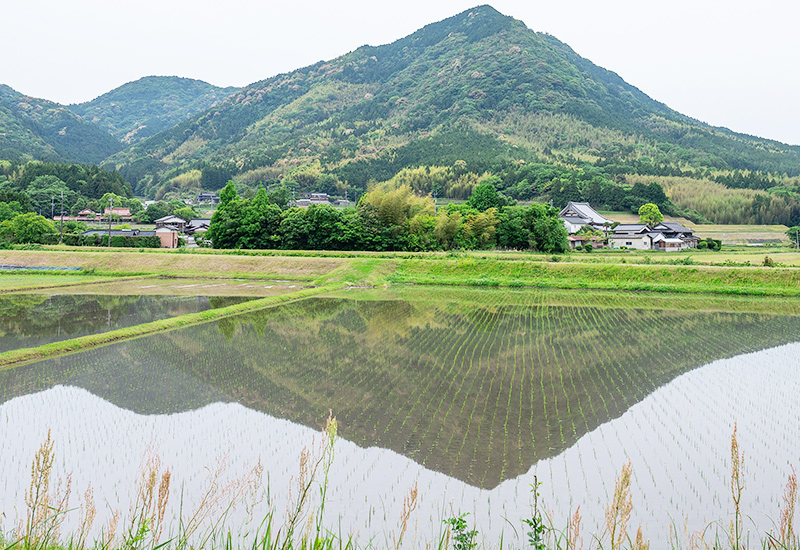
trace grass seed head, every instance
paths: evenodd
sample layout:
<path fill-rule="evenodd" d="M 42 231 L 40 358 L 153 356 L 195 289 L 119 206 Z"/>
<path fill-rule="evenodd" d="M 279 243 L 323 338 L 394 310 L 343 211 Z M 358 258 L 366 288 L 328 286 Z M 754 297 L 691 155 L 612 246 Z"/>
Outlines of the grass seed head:
<path fill-rule="evenodd" d="M 615 479 L 615 488 L 611 503 L 607 506 L 605 515 L 606 523 L 606 529 L 610 536 L 610 548 L 614 550 L 621 547 L 622 543 L 625 539 L 627 526 L 633 508 L 632 499 L 630 488 L 632 471 L 630 458 L 627 463 L 623 466 L 619 476 Z"/>
<path fill-rule="evenodd" d="M 783 502 L 780 512 L 780 541 L 783 546 L 789 548 L 797 548 L 797 543 L 794 531 L 794 515 L 797 498 L 797 477 L 793 468 L 788 478 L 784 493 Z"/>

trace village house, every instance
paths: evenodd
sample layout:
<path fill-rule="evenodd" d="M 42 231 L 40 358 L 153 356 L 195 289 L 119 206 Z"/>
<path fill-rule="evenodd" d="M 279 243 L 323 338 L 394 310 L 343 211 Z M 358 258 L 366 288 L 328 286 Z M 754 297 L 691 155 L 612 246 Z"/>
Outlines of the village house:
<path fill-rule="evenodd" d="M 182 233 L 185 231 L 187 223 L 184 219 L 173 215 L 169 215 L 155 220 L 156 230 L 161 229 L 167 229 L 175 231 Z"/>
<path fill-rule="evenodd" d="M 83 235 L 104 235 L 119 236 L 146 237 L 156 236 L 156 232 L 152 231 L 133 229 L 113 229 L 109 231 L 108 229 L 91 229 L 93 230 L 88 230 L 81 233 Z"/>
<path fill-rule="evenodd" d="M 113 220 L 127 221 L 131 221 L 132 215 L 129 208 L 116 207 L 114 208 L 105 208 L 103 216 L 105 220 L 109 220 L 109 216 L 113 216 Z"/>
<path fill-rule="evenodd" d="M 659 250 L 669 252 L 675 252 L 691 248 L 696 248 L 699 238 L 694 235 L 693 231 L 677 223 L 663 222 L 652 228 L 646 224 L 621 224 L 614 228 L 614 232 L 608 238 L 609 247 L 615 249 L 625 248 L 639 250 Z"/>
<path fill-rule="evenodd" d="M 207 203 L 216 204 L 220 204 L 220 199 L 215 193 L 207 192 L 200 192 L 195 199 L 195 203 L 200 204 Z"/>
<path fill-rule="evenodd" d="M 209 229 L 211 220 L 209 219 L 193 219 L 186 223 L 184 232 L 188 235 L 192 235 L 196 233 L 203 233 Z"/>
<path fill-rule="evenodd" d="M 607 230 L 614 222 L 598 213 L 587 203 L 569 201 L 565 208 L 560 211 L 559 217 L 564 223 L 569 234 L 576 234 L 584 227 L 589 227 L 593 230 L 602 231 Z"/>
<path fill-rule="evenodd" d="M 311 193 L 309 194 L 304 194 L 302 198 L 296 199 L 294 204 L 298 207 L 305 208 L 313 204 L 320 205 L 331 205 L 331 201 L 329 195 L 325 193 Z"/>
<path fill-rule="evenodd" d="M 596 235 L 582 234 L 578 234 L 574 235 L 568 235 L 568 241 L 572 250 L 575 250 L 577 246 L 585 247 L 587 244 L 591 244 L 593 249 L 601 249 L 606 247 L 604 240 L 602 237 Z"/>

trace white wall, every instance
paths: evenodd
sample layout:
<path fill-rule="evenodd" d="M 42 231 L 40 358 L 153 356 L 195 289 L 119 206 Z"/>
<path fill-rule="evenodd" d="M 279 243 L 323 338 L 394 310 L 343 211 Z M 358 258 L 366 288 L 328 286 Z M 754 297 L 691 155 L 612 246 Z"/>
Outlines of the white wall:
<path fill-rule="evenodd" d="M 609 236 L 609 243 L 611 248 L 621 248 L 623 245 L 630 249 L 643 250 L 648 250 L 652 248 L 651 239 L 649 236 L 640 236 L 627 236 L 621 237 Z"/>

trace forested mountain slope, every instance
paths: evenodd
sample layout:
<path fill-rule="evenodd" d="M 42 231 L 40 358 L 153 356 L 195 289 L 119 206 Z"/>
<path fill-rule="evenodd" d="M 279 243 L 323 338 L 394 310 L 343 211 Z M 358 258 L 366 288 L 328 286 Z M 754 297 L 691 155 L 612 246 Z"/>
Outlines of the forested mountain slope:
<path fill-rule="evenodd" d="M 234 87 L 221 88 L 198 80 L 173 76 L 149 76 L 123 85 L 91 101 L 79 104 L 70 105 L 69 109 L 86 120 L 104 129 L 116 138 L 126 144 L 135 143 L 169 128 L 196 114 L 207 110 L 239 89 Z"/>
<path fill-rule="evenodd" d="M 607 173 L 673 175 L 687 169 L 738 170 L 800 175 L 800 148 L 714 128 L 677 113 L 623 81 L 618 75 L 592 64 L 552 36 L 535 32 L 488 6 L 481 6 L 424 28 L 389 45 L 363 47 L 341 57 L 251 84 L 211 109 L 112 157 L 108 167 L 118 167 L 140 193 L 155 195 L 174 177 L 194 169 L 217 177 L 205 179 L 220 186 L 234 176 L 246 182 L 288 177 L 318 187 L 364 189 L 369 180 L 386 181 L 404 168 L 416 166 L 452 166 L 460 160 L 463 171 L 503 171 L 510 163 L 540 161 L 564 164 L 587 163 L 603 167 Z"/>
<path fill-rule="evenodd" d="M 122 149 L 123 145 L 104 130 L 83 120 L 64 106 L 49 101 L 26 96 L 0 83 L 0 159 L 19 161 L 32 160 L 63 161 L 85 163 L 96 163 Z"/>

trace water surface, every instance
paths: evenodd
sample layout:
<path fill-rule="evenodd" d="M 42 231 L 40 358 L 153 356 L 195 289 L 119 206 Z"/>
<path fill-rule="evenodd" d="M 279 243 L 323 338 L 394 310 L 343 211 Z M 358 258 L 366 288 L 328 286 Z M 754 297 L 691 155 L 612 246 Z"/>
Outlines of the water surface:
<path fill-rule="evenodd" d="M 0 352 L 21 348 L 34 347 L 53 342 L 119 329 L 153 321 L 207 310 L 245 301 L 251 298 L 231 298 L 196 296 L 165 296 L 66 294 L 0 294 Z"/>
<path fill-rule="evenodd" d="M 201 490 L 204 468 L 226 454 L 240 472 L 263 459 L 275 507 L 285 505 L 289 477 L 296 474 L 298 450 L 312 440 L 332 408 L 341 425 L 330 508 L 332 516 L 367 533 L 389 533 L 399 515 L 404 493 L 417 481 L 425 504 L 420 513 L 420 532 L 432 537 L 450 508 L 472 512 L 483 533 L 494 537 L 529 512 L 529 486 L 536 471 L 555 521 L 566 524 L 567 514 L 579 504 L 589 525 L 598 525 L 618 471 L 629 457 L 634 469 L 635 522 L 642 522 L 652 540 L 666 540 L 668 526 L 687 517 L 692 528 L 726 515 L 730 432 L 737 421 L 747 461 L 753 518 L 777 517 L 777 503 L 790 464 L 800 465 L 796 444 L 800 421 L 792 402 L 798 389 L 798 346 L 798 341 L 800 316 L 775 314 L 753 302 L 732 312 L 715 300 L 688 308 L 666 299 L 619 300 L 609 292 L 600 299 L 585 293 L 485 291 L 453 294 L 428 291 L 397 296 L 353 295 L 315 298 L 0 372 L 0 441 L 26 440 L 27 450 L 6 458 L 5 467 L 24 472 L 49 425 L 70 454 L 63 462 L 112 479 L 114 498 L 123 499 L 146 446 L 156 446 L 190 492 Z M 19 496 L 17 486 L 6 480 L 7 494 Z M 113 444 L 102 433 L 117 434 Z"/>

